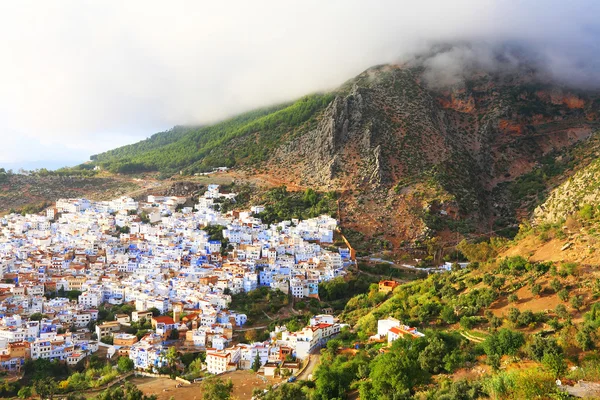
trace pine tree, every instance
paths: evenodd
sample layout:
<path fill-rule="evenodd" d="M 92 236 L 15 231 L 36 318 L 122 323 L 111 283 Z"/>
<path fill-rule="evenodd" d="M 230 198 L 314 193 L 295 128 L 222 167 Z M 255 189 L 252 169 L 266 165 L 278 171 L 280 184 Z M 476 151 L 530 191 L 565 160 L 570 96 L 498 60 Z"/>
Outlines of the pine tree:
<path fill-rule="evenodd" d="M 261 361 L 258 352 L 257 353 L 255 359 L 252 366 L 252 370 L 257 373 L 261 366 Z"/>

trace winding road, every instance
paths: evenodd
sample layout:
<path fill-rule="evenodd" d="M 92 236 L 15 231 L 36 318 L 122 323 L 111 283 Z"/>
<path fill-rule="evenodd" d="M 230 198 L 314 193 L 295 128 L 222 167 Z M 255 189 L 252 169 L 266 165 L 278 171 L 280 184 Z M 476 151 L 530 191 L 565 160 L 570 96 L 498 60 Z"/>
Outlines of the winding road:
<path fill-rule="evenodd" d="M 310 359 L 309 357 L 308 365 L 304 369 L 297 377 L 298 380 L 309 380 L 309 375 L 312 379 L 312 374 L 317 365 L 320 363 L 320 357 L 321 357 L 319 353 L 315 354 L 311 354 Z"/>

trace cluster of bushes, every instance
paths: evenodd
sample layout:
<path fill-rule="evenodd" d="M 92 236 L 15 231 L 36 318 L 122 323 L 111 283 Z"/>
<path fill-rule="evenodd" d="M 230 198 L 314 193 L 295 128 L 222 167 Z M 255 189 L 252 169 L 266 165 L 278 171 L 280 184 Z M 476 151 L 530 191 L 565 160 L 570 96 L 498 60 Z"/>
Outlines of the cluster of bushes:
<path fill-rule="evenodd" d="M 427 331 L 426 337 L 417 339 L 407 338 L 398 338 L 387 352 L 381 354 L 377 348 L 369 346 L 357 352 L 340 351 L 343 341 L 333 339 L 321 353 L 321 363 L 313 374 L 315 382 L 296 385 L 283 385 L 269 394 L 257 394 L 260 398 L 269 399 L 344 399 L 350 390 L 359 390 L 361 399 L 380 399 L 407 398 L 414 394 L 419 386 L 429 384 L 434 376 L 452 372 L 474 359 L 471 344 L 459 336 L 441 332 Z"/>
<path fill-rule="evenodd" d="M 29 204 L 25 205 L 18 209 L 11 208 L 8 213 L 15 213 L 23 215 L 31 214 L 34 215 L 40 213 L 53 204 L 48 201 L 41 201 L 43 202 Z"/>
<path fill-rule="evenodd" d="M 308 189 L 304 192 L 288 192 L 286 186 L 281 186 L 265 192 L 262 196 L 262 202 L 265 206 L 265 210 L 257 216 L 265 223 L 270 224 L 275 223 L 295 218 L 300 219 L 307 219 L 319 216 L 324 214 L 334 216 L 337 214 L 337 194 L 334 192 L 323 193 Z"/>
<path fill-rule="evenodd" d="M 289 304 L 289 299 L 287 295 L 279 290 L 274 291 L 267 287 L 261 287 L 249 292 L 242 292 L 232 295 L 232 301 L 230 305 L 231 308 L 247 314 L 249 318 L 260 316 L 264 316 L 263 312 L 268 312 L 275 313 L 285 306 Z"/>
<path fill-rule="evenodd" d="M 547 321 L 547 315 L 543 313 L 534 313 L 530 310 L 519 311 L 516 307 L 511 307 L 508 312 L 507 318 L 515 327 L 522 328 L 533 327 L 540 323 Z"/>
<path fill-rule="evenodd" d="M 124 357 L 120 357 L 117 370 L 105 360 L 101 360 L 95 353 L 89 359 L 80 361 L 74 368 L 69 368 L 64 362 L 50 361 L 46 359 L 27 360 L 23 367 L 23 375 L 20 380 L 11 382 L 3 382 L 0 386 L 0 394 L 4 397 L 11 397 L 30 398 L 34 394 L 44 398 L 51 398 L 57 394 L 66 394 L 67 398 L 76 399 L 84 398 L 78 393 L 84 390 L 103 386 L 117 378 L 119 374 L 133 369 L 133 362 L 126 357 L 126 363 L 121 361 Z"/>

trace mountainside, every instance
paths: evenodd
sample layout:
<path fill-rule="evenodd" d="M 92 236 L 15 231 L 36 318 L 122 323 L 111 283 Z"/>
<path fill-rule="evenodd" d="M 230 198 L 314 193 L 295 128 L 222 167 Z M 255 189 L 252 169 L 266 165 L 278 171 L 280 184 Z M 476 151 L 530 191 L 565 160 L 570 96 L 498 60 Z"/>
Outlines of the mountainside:
<path fill-rule="evenodd" d="M 293 103 L 248 113 L 214 125 L 197 128 L 177 128 L 136 144 L 94 156 L 93 163 L 115 172 L 158 171 L 168 175 L 178 171 L 189 174 L 221 166 L 235 167 L 250 173 L 269 174 L 295 186 L 339 191 L 343 226 L 380 239 L 379 244 L 399 248 L 410 242 L 428 240 L 434 233 L 457 232 L 463 234 L 511 229 L 537 205 L 543 201 L 547 190 L 590 162 L 590 157 L 577 157 L 577 153 L 597 131 L 600 99 L 598 94 L 559 87 L 537 76 L 534 70 L 524 68 L 505 74 L 475 71 L 460 83 L 440 88 L 432 83 L 424 66 L 416 63 L 406 66 L 387 65 L 371 68 L 329 94 L 312 95 Z"/>
<path fill-rule="evenodd" d="M 320 110 L 330 101 L 331 95 L 313 95 L 302 98 L 294 103 L 266 108 L 246 113 L 234 118 L 207 127 L 176 127 L 169 131 L 157 134 L 144 141 L 112 150 L 92 157 L 95 163 L 113 172 L 122 173 L 157 171 L 173 174 L 181 170 L 186 173 L 205 172 L 217 167 L 259 163 L 267 159 L 271 151 L 279 145 L 281 140 L 303 127 Z"/>
<path fill-rule="evenodd" d="M 41 211 L 52 203 L 61 198 L 69 197 L 73 198 L 80 197 L 88 197 L 100 200 L 111 199 L 125 194 L 138 188 L 139 184 L 126 177 L 100 177 L 43 175 L 39 174 L 26 175 L 7 173 L 0 168 L 0 214 L 11 211 L 15 211 L 33 213 Z"/>
<path fill-rule="evenodd" d="M 551 191 L 543 203 L 536 207 L 533 213 L 533 221 L 537 223 L 553 223 L 564 221 L 568 216 L 581 211 L 588 207 L 592 207 L 600 204 L 600 161 L 596 158 L 600 153 L 600 146 L 596 140 L 590 140 L 586 145 L 586 152 L 590 154 L 591 161 L 567 179 L 557 187 Z"/>

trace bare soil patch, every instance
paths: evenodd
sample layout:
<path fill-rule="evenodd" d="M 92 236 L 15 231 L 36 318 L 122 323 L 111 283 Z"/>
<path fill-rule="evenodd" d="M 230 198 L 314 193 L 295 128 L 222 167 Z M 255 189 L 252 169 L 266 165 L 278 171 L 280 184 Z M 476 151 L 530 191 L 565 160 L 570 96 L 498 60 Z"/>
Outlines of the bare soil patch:
<path fill-rule="evenodd" d="M 196 383 L 189 385 L 183 384 L 178 388 L 179 382 L 166 378 L 156 378 L 136 377 L 130 380 L 146 395 L 156 395 L 159 400 L 168 400 L 172 397 L 178 400 L 201 400 L 203 394 L 202 383 Z M 233 384 L 233 397 L 239 399 L 250 399 L 254 388 L 264 389 L 271 385 L 280 382 L 280 380 L 266 377 L 266 381 L 251 371 L 245 371 L 240 370 L 224 374 L 219 377 L 224 380 L 232 379 Z"/>

